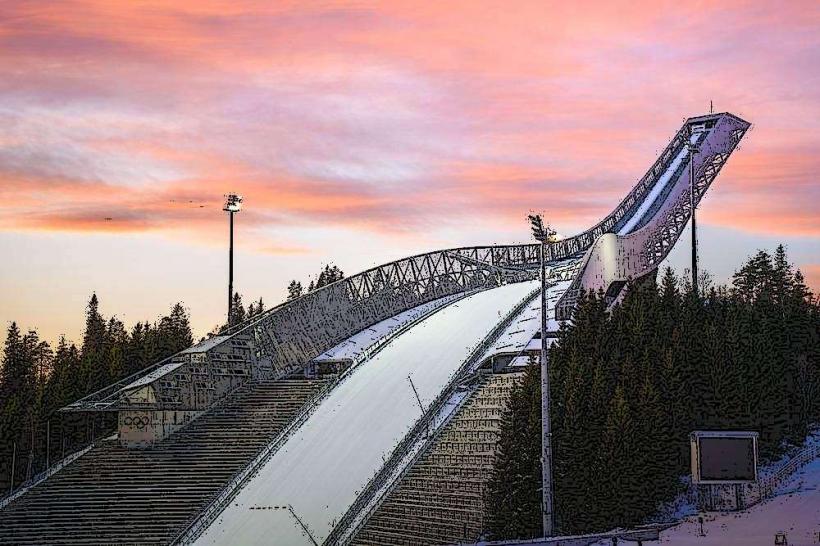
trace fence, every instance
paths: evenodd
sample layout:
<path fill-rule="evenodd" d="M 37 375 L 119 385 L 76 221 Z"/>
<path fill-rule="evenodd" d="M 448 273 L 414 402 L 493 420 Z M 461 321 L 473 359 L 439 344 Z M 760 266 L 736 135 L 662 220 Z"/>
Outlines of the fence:
<path fill-rule="evenodd" d="M 758 498 L 752 502 L 748 503 L 749 506 L 757 503 L 774 496 L 776 488 L 789 478 L 797 470 L 814 460 L 820 453 L 820 445 L 813 445 L 805 448 L 798 453 L 771 475 L 760 481 L 758 485 Z"/>

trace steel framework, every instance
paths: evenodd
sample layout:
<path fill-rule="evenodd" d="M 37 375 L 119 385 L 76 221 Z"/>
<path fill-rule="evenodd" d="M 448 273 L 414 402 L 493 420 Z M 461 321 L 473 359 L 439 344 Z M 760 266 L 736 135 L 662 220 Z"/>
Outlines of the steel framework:
<path fill-rule="evenodd" d="M 64 408 L 70 411 L 182 410 L 194 413 L 202 411 L 250 379 L 283 377 L 304 368 L 311 360 L 348 337 L 384 319 L 439 298 L 537 277 L 539 244 L 520 244 L 453 248 L 411 256 L 373 268 L 331 284 L 268 310 L 262 315 L 231 327 L 222 335 L 215 336 Z M 685 142 L 689 124 L 709 124 L 710 130 L 697 161 L 696 194 L 701 198 L 750 124 L 730 114 L 715 114 L 687 120 L 649 170 L 611 213 L 584 233 L 549 244 L 550 268 L 576 279 L 555 310 L 559 318 L 567 318 L 586 280 L 586 271 L 597 241 L 623 227 L 655 186 Z M 659 201 L 674 204 L 655 211 L 626 238 L 634 250 L 638 273 L 651 272 L 668 253 L 689 218 L 689 199 L 671 193 Z"/>

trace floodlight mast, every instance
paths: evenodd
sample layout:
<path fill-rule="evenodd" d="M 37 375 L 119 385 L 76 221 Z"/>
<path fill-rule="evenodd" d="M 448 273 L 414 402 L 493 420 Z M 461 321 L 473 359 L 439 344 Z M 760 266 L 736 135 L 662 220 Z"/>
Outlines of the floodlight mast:
<path fill-rule="evenodd" d="M 234 214 L 240 212 L 243 199 L 241 195 L 235 194 L 227 194 L 225 204 L 222 210 L 229 213 L 229 277 L 228 286 L 228 316 L 227 320 L 228 326 L 232 326 L 232 319 L 233 281 L 233 238 Z"/>
<path fill-rule="evenodd" d="M 552 468 L 549 371 L 547 356 L 546 339 L 547 310 L 546 299 L 546 265 L 549 243 L 555 240 L 556 232 L 545 226 L 541 215 L 531 215 L 527 216 L 530 221 L 533 236 L 540 243 L 539 259 L 541 288 L 540 292 L 541 308 L 540 360 L 541 382 L 542 452 L 541 460 L 542 464 L 542 519 L 543 533 L 545 537 L 552 536 L 554 532 L 554 515 L 552 489 Z"/>

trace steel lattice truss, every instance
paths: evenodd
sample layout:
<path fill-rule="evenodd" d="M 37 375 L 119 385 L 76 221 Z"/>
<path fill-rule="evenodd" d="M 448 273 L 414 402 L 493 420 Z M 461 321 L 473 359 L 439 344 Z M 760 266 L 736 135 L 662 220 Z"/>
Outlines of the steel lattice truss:
<path fill-rule="evenodd" d="M 685 184 L 678 183 L 662 203 L 657 206 L 656 214 L 648 221 L 641 224 L 639 229 L 621 238 L 622 243 L 620 252 L 633 255 L 634 261 L 630 266 L 630 277 L 635 280 L 654 272 L 662 260 L 666 258 L 683 231 L 691 216 L 691 203 L 688 179 Z M 685 145 L 690 125 L 706 124 L 710 129 L 704 141 L 699 144 L 699 153 L 695 157 L 695 206 L 700 201 L 750 126 L 748 122 L 730 114 L 718 114 L 689 119 L 678 132 L 659 160 L 647 175 L 656 178 L 668 167 L 670 161 Z M 583 274 L 592 255 L 589 251 L 582 261 L 578 262 L 578 273 L 556 308 L 556 319 L 565 320 L 569 318 L 582 291 L 589 287 Z M 619 226 L 613 226 L 612 231 L 616 231 Z M 677 174 L 684 180 L 681 172 Z M 629 280 L 625 276 L 622 281 Z"/>
<path fill-rule="evenodd" d="M 309 361 L 348 337 L 380 321 L 422 304 L 447 296 L 495 287 L 501 284 L 532 278 L 537 275 L 538 244 L 454 248 L 417 255 L 381 265 L 324 287 L 268 310 L 262 315 L 231 328 L 227 333 L 204 341 L 170 358 L 87 397 L 66 408 L 72 410 L 172 409 L 203 410 L 251 378 L 284 376 L 305 367 Z M 599 223 L 583 233 L 549 245 L 550 266 L 564 277 L 574 275 L 575 281 L 556 309 L 567 317 L 581 289 L 581 275 L 591 248 L 601 236 L 619 230 L 635 212 L 685 143 L 688 125 L 706 121 L 715 125 L 698 160 L 696 184 L 697 198 L 701 198 L 749 126 L 745 121 L 729 114 L 716 114 L 687 120 L 649 170 L 612 212 Z M 660 210 L 651 224 L 641 227 L 641 267 L 651 271 L 667 255 L 682 231 L 690 216 L 688 199 L 682 193 L 671 206 Z M 141 398 L 132 395 L 150 385 L 151 397 Z"/>
<path fill-rule="evenodd" d="M 656 266 L 665 258 L 679 237 L 691 216 L 691 202 L 686 194 L 681 194 L 671 209 L 666 214 L 659 229 L 653 233 L 646 243 L 644 251 L 647 266 Z M 699 203 L 727 160 L 729 156 L 745 133 L 748 127 L 731 129 L 731 136 L 728 142 L 730 147 L 727 151 L 713 153 L 702 163 L 697 172 L 695 180 L 695 195 L 696 205 Z"/>

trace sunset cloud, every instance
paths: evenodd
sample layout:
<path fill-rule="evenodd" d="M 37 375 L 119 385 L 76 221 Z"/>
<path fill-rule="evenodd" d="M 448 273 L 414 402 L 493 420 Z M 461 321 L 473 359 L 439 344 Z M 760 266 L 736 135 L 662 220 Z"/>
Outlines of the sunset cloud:
<path fill-rule="evenodd" d="M 714 109 L 736 113 L 755 124 L 703 203 L 702 222 L 750 234 L 820 242 L 820 188 L 816 174 L 820 169 L 820 13 L 815 2 L 746 2 L 696 3 L 602 2 L 594 7 L 570 2 L 450 2 L 158 1 L 5 2 L 0 20 L 0 232 L 11 235 L 47 234 L 114 235 L 135 239 L 154 237 L 208 249 L 224 243 L 223 193 L 235 190 L 247 198 L 241 219 L 248 251 L 263 257 L 326 259 L 328 233 L 346 234 L 353 248 L 362 240 L 392 238 L 384 253 L 392 257 L 438 244 L 506 242 L 481 236 L 524 238 L 523 218 L 529 210 L 544 210 L 561 232 L 570 235 L 600 220 L 641 177 L 686 117 Z"/>
<path fill-rule="evenodd" d="M 818 112 L 817 92 L 791 62 L 772 64 L 770 60 L 788 57 L 817 68 L 817 9 L 791 4 L 774 14 L 760 6 L 722 9 L 705 4 L 685 17 L 653 3 L 639 8 L 630 4 L 581 11 L 565 4 L 486 4 L 468 9 L 416 5 L 213 3 L 124 5 L 81 1 L 68 3 L 19 3 L 0 21 L 0 69 L 7 76 L 0 85 L 0 180 L 33 209 L 20 222 L 0 207 L 2 229 L 173 230 L 208 222 L 174 204 L 192 196 L 212 207 L 226 187 L 246 192 L 260 223 L 310 220 L 376 229 L 429 225 L 445 210 L 455 223 L 479 211 L 506 223 L 523 202 L 548 208 L 555 217 L 575 227 L 602 216 L 641 174 L 684 116 L 702 111 L 707 96 L 757 124 L 747 146 L 753 151 L 732 159 L 732 175 L 721 178 L 725 199 L 738 201 L 738 209 L 708 216 L 716 222 L 754 231 L 763 223 L 776 233 L 820 236 L 820 222 L 808 204 L 817 200 L 817 133 L 811 120 Z M 787 188 L 790 196 L 773 210 L 759 205 Z"/>

